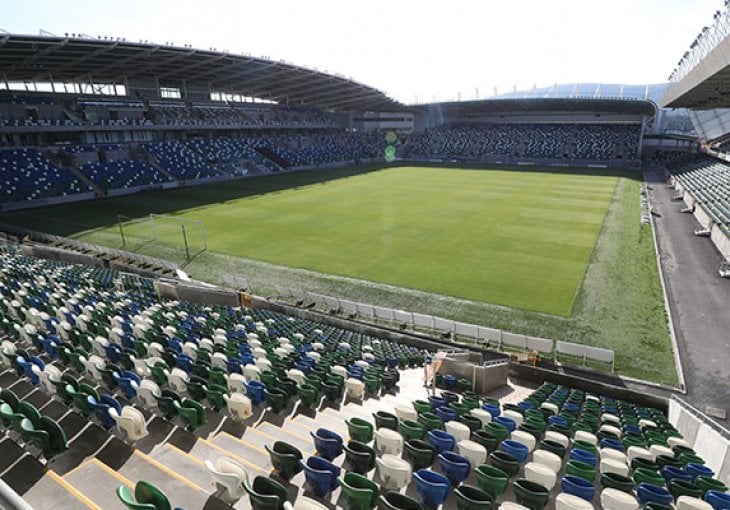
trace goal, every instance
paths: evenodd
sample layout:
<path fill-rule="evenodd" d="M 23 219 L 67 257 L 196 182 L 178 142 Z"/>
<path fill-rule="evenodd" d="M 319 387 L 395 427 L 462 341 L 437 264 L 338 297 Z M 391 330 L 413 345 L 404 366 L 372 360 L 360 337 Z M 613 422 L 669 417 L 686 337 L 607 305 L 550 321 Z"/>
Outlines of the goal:
<path fill-rule="evenodd" d="M 207 241 L 205 227 L 203 220 L 156 214 L 141 218 L 131 218 L 118 214 L 118 223 L 122 246 L 131 251 L 140 251 L 147 247 L 164 247 L 168 251 L 172 251 L 175 256 L 183 255 L 186 261 L 207 250 Z"/>

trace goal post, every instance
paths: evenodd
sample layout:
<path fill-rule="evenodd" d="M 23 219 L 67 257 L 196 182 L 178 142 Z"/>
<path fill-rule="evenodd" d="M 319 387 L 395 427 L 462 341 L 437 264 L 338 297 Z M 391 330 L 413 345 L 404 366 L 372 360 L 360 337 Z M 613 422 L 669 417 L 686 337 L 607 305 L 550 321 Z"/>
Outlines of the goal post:
<path fill-rule="evenodd" d="M 202 220 L 157 214 L 150 214 L 149 219 L 156 242 L 177 248 L 180 247 L 185 250 L 187 260 L 207 250 L 207 240 L 204 222 Z"/>
<path fill-rule="evenodd" d="M 122 247 L 127 249 L 134 250 L 139 248 L 147 244 L 155 241 L 154 233 L 147 217 L 139 218 L 133 218 L 118 214 L 117 216 L 118 226 L 121 238 Z"/>
<path fill-rule="evenodd" d="M 130 218 L 123 215 L 118 215 L 118 225 L 122 246 L 131 251 L 137 251 L 147 245 L 159 245 L 178 253 L 184 253 L 185 260 L 189 260 L 199 254 L 207 250 L 207 240 L 204 222 L 200 220 L 160 214 L 150 214 L 149 216 L 138 218 Z"/>

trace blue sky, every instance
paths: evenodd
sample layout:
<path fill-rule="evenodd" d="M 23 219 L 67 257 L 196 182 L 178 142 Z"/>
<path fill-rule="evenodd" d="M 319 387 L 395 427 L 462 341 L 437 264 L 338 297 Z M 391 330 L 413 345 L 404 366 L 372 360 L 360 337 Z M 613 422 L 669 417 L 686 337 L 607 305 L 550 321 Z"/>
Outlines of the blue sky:
<path fill-rule="evenodd" d="M 703 26 L 711 23 L 714 12 L 724 6 L 723 0 L 529 0 L 381 1 L 268 0 L 260 3 L 243 0 L 0 0 L 0 29 L 13 33 L 37 34 L 41 28 L 57 35 L 68 33 L 122 37 L 132 41 L 147 40 L 266 56 L 341 74 L 376 87 L 404 102 L 455 99 L 460 92 L 463 99 L 492 96 L 496 86 L 498 92 L 571 82 L 663 83 Z"/>

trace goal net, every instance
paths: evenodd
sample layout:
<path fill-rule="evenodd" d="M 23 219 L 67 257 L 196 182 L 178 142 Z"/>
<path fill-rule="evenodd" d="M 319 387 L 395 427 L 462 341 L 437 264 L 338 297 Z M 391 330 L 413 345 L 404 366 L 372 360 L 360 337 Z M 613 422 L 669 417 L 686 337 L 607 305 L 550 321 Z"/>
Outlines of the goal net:
<path fill-rule="evenodd" d="M 139 218 L 130 218 L 120 215 L 118 216 L 120 233 L 123 247 L 131 251 L 145 251 L 158 256 L 166 256 L 165 258 L 176 258 L 183 257 L 186 261 L 208 249 L 204 222 L 200 220 L 159 214 L 151 214 L 147 217 Z"/>

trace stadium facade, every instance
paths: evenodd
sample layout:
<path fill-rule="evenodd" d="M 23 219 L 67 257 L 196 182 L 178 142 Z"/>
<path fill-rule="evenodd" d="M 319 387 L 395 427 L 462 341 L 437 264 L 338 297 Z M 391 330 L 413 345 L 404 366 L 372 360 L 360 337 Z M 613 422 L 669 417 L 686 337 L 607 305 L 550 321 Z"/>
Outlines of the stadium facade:
<path fill-rule="evenodd" d="M 551 340 L 527 337 L 515 360 L 482 346 L 458 346 L 445 338 L 354 321 L 196 282 L 142 257 L 112 250 L 99 255 L 76 243 L 4 225 L 0 252 L 0 415 L 5 436 L 0 442 L 0 504 L 13 508 L 170 508 L 170 502 L 190 508 L 277 508 L 327 508 L 338 502 L 348 508 L 417 508 L 457 502 L 470 508 L 490 508 L 497 497 L 533 508 L 582 508 L 595 497 L 604 508 L 676 503 L 678 508 L 725 508 L 730 474 L 730 442 L 722 425 L 681 398 L 682 388 L 668 388 L 584 370 L 539 368 L 534 344 L 557 349 Z M 352 79 L 286 63 L 210 50 L 103 39 L 5 34 L 0 36 L 0 208 L 1 212 L 289 172 L 393 161 L 453 162 L 480 165 L 599 168 L 661 176 L 700 224 L 696 235 L 710 237 L 723 259 L 720 274 L 730 277 L 730 169 L 722 150 L 728 135 L 723 75 L 702 76 L 703 68 L 730 69 L 723 51 L 726 39 L 668 86 L 639 87 L 575 85 L 481 100 L 407 105 Z M 492 399 L 483 395 L 507 383 L 507 374 L 528 384 L 512 384 L 514 398 Z M 674 482 L 667 466 L 680 468 L 682 483 Z M 566 357 L 587 354 L 562 343 Z M 424 376 L 433 388 L 427 401 Z M 705 408 L 719 418 L 723 409 Z M 600 467 L 601 488 L 593 485 Z"/>

